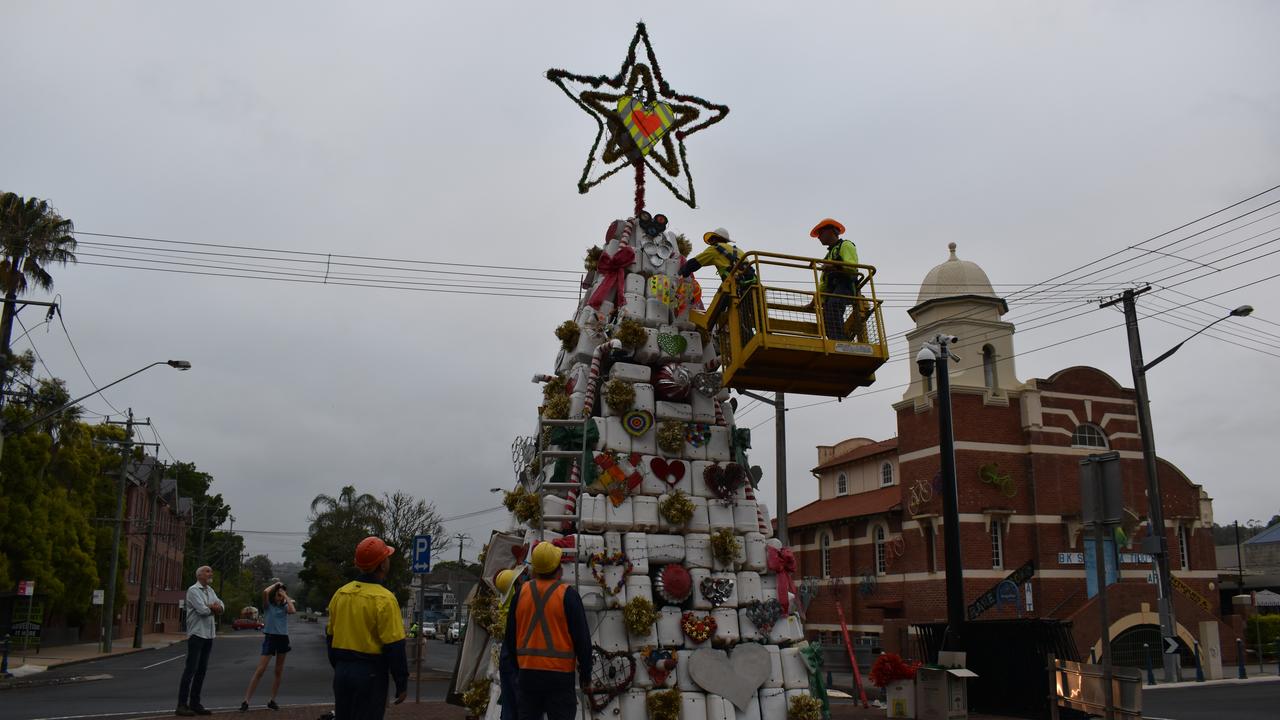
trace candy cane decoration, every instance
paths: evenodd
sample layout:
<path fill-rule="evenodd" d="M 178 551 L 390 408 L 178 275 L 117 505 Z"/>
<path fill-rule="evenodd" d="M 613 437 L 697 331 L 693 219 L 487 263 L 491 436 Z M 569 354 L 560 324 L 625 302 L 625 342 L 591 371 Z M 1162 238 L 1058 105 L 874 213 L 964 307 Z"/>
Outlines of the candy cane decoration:
<path fill-rule="evenodd" d="M 749 480 L 745 487 L 745 495 L 747 500 L 755 503 L 758 529 L 764 535 L 768 537 L 770 528 L 765 519 L 759 504 L 756 500 L 754 488 Z"/>

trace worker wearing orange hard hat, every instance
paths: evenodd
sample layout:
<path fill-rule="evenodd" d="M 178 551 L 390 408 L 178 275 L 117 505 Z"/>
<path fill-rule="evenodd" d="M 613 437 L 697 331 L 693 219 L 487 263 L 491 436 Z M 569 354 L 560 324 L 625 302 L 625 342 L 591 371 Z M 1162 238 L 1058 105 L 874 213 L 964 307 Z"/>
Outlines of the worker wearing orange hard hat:
<path fill-rule="evenodd" d="M 822 296 L 823 323 L 828 340 L 847 339 L 848 335 L 845 329 L 845 309 L 854 306 L 857 284 L 856 274 L 844 266 L 823 265 L 818 288 Z M 856 265 L 858 261 L 857 249 L 853 242 L 841 237 L 846 231 L 845 225 L 832 218 L 824 218 L 813 227 L 810 236 L 819 240 L 828 249 L 823 259 Z"/>
<path fill-rule="evenodd" d="M 336 717 L 380 720 L 385 712 L 389 679 L 395 682 L 395 704 L 403 703 L 407 692 L 408 669 L 405 647 L 405 634 L 398 601 L 393 593 L 382 585 L 388 573 L 395 550 L 378 537 L 369 536 L 356 546 L 354 564 L 361 574 L 335 592 L 328 607 L 329 619 L 326 632 L 329 660 L 335 671 L 333 684 Z"/>
<path fill-rule="evenodd" d="M 736 273 L 742 286 L 755 283 L 756 279 L 754 271 L 749 265 L 738 265 L 744 256 L 743 252 L 733 244 L 728 230 L 722 227 L 704 233 L 703 240 L 709 246 L 698 255 L 687 260 L 679 270 L 679 276 L 688 277 L 702 267 L 709 266 L 715 267 L 722 281 L 728 278 L 734 267 L 738 266 Z"/>
<path fill-rule="evenodd" d="M 502 653 L 516 659 L 518 667 L 518 705 L 520 718 L 539 720 L 544 714 L 548 720 L 573 720 L 578 712 L 574 679 L 584 691 L 591 686 L 592 645 L 585 611 L 579 594 L 561 579 L 561 548 L 549 542 L 540 542 L 529 555 L 533 579 L 516 588 L 512 604 L 513 616 L 507 623 Z"/>

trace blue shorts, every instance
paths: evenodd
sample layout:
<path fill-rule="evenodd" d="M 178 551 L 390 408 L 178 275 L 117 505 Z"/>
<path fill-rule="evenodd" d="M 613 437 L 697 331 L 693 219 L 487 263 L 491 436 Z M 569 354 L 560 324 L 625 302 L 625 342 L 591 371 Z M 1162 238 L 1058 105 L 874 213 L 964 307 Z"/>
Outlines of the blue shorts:
<path fill-rule="evenodd" d="M 288 653 L 291 649 L 289 642 L 289 636 L 286 634 L 264 634 L 264 638 L 261 653 L 262 656 L 275 655 L 282 655 Z"/>

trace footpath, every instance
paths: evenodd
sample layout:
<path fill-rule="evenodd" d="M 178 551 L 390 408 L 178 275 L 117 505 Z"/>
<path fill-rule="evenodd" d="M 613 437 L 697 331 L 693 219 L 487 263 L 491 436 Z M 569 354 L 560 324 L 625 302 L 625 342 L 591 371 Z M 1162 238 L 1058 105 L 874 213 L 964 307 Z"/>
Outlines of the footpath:
<path fill-rule="evenodd" d="M 28 679 L 37 674 L 52 669 L 96 660 L 112 656 L 119 656 L 166 647 L 185 640 L 184 633 L 152 633 L 143 636 L 142 648 L 133 648 L 131 637 L 114 641 L 111 654 L 102 652 L 100 644 L 96 642 L 47 647 L 22 651 L 20 642 L 12 643 L 8 663 L 8 670 L 13 675 L 13 679 L 0 679 L 0 688 Z"/>

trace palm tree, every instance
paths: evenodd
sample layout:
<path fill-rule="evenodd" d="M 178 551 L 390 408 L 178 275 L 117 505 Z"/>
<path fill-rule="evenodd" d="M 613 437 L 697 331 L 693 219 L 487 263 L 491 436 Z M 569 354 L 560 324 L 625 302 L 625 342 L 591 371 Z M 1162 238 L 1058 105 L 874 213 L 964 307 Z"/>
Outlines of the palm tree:
<path fill-rule="evenodd" d="M 382 518 L 383 504 L 374 496 L 367 493 L 358 494 L 353 486 L 344 486 L 336 498 L 323 493 L 316 496 L 311 503 L 311 531 L 313 535 L 320 528 L 325 526 L 342 528 L 361 527 L 380 533 L 382 529 Z"/>
<path fill-rule="evenodd" d="M 50 290 L 53 286 L 53 278 L 46 268 L 53 264 L 63 265 L 76 262 L 75 252 L 76 241 L 72 234 L 74 230 L 72 221 L 61 217 L 48 201 L 35 198 L 24 198 L 14 193 L 7 192 L 0 195 L 0 287 L 5 293 L 3 313 L 0 317 L 0 361 L 7 372 L 9 349 L 18 296 L 26 292 L 31 285 L 42 290 Z"/>

